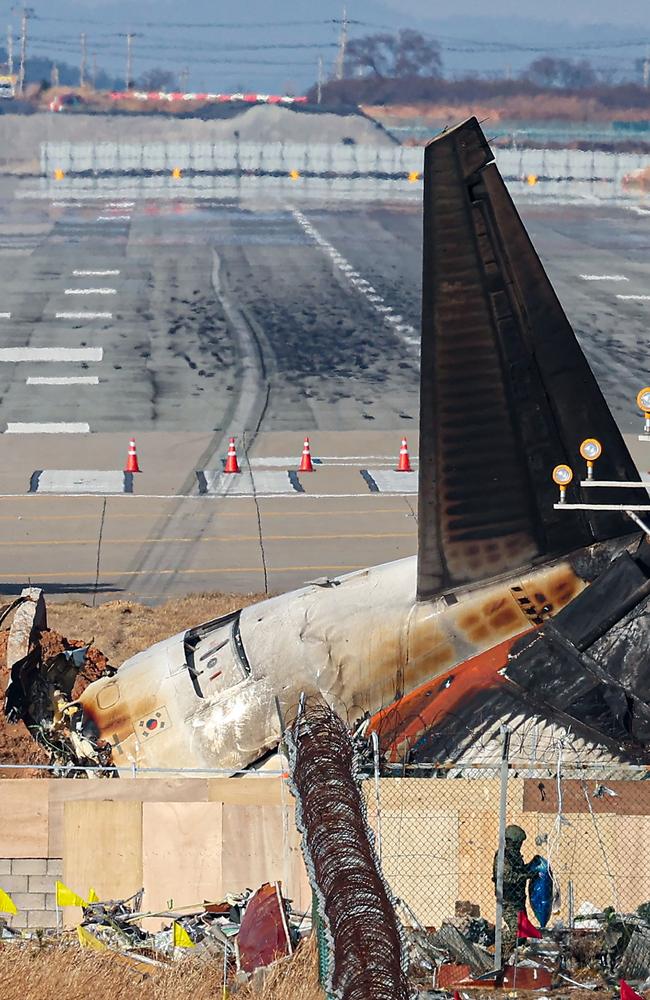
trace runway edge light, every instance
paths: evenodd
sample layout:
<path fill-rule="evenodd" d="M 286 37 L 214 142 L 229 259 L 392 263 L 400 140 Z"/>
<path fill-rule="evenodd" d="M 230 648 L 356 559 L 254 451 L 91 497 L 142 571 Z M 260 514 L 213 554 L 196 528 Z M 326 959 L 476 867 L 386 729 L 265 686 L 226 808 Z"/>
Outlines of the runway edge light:
<path fill-rule="evenodd" d="M 566 503 L 566 491 L 567 487 L 571 482 L 573 478 L 573 473 L 571 468 L 565 464 L 559 464 L 553 469 L 552 476 L 553 481 L 559 486 L 560 495 L 559 496 L 559 503 Z"/>
<path fill-rule="evenodd" d="M 594 462 L 602 455 L 602 446 L 598 440 L 594 438 L 587 438 L 580 444 L 580 454 L 587 464 L 587 480 L 593 480 L 593 470 Z"/>
<path fill-rule="evenodd" d="M 650 387 L 646 386 L 639 391 L 636 398 L 637 405 L 644 415 L 644 433 L 650 433 Z"/>

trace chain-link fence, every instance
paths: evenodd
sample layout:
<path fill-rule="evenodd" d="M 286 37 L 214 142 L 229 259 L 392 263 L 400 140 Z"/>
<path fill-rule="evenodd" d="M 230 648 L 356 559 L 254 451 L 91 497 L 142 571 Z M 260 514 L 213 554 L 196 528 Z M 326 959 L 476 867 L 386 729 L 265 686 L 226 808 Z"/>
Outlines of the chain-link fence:
<path fill-rule="evenodd" d="M 527 862 L 537 853 L 549 862 L 554 878 L 555 897 L 552 920 L 568 922 L 576 915 L 611 906 L 619 912 L 631 913 L 650 898 L 650 783 L 643 780 L 649 772 L 639 767 L 572 765 L 567 771 L 556 767 L 508 770 L 505 824 L 517 824 L 527 832 L 522 854 Z M 439 927 L 446 917 L 453 917 L 459 900 L 479 905 L 482 917 L 495 921 L 495 888 L 492 879 L 494 857 L 499 844 L 501 783 L 498 769 L 473 767 L 455 767 L 448 777 L 417 777 L 381 778 L 378 791 L 372 779 L 365 783 L 369 820 L 379 840 L 384 873 L 395 894 L 408 904 L 423 925 Z"/>

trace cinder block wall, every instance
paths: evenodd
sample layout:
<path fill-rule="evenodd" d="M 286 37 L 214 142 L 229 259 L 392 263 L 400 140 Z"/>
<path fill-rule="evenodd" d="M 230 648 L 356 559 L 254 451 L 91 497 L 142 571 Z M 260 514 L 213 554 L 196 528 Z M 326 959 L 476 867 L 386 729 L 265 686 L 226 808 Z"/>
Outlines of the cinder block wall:
<path fill-rule="evenodd" d="M 8 919 L 9 925 L 15 928 L 52 928 L 56 926 L 55 882 L 63 875 L 63 860 L 59 858 L 16 858 L 0 857 L 0 887 L 10 894 L 18 909 L 18 913 Z"/>

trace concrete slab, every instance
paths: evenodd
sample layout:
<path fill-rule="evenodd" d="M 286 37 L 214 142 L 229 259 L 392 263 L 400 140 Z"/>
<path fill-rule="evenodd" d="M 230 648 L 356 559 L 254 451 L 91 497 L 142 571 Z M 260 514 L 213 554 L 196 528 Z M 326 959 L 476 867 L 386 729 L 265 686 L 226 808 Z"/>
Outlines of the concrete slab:
<path fill-rule="evenodd" d="M 393 470 L 381 469 L 361 469 L 360 473 L 371 492 L 395 493 L 404 494 L 416 494 L 418 490 L 418 473 L 414 471 L 410 472 L 397 472 Z"/>
<path fill-rule="evenodd" d="M 29 488 L 30 493 L 79 494 L 83 493 L 96 494 L 117 494 L 133 492 L 133 474 L 120 471 L 86 470 L 37 470 L 31 476 Z"/>
<path fill-rule="evenodd" d="M 271 495 L 282 494 L 293 495 L 303 493 L 304 489 L 296 473 L 283 471 L 243 471 L 238 474 L 227 474 L 209 470 L 196 472 L 200 493 L 219 496 L 236 495 Z"/>

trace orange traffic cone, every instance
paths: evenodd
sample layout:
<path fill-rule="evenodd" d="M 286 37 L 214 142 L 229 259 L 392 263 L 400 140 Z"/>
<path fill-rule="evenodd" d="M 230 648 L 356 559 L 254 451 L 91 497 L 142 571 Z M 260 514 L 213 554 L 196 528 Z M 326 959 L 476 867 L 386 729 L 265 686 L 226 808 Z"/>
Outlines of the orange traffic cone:
<path fill-rule="evenodd" d="M 129 473 L 137 473 L 141 472 L 138 462 L 135 439 L 131 438 L 129 444 L 127 460 L 124 472 Z"/>
<path fill-rule="evenodd" d="M 305 437 L 304 442 L 301 461 L 298 472 L 314 472 L 311 455 L 309 438 Z"/>
<path fill-rule="evenodd" d="M 229 447 L 224 469 L 224 473 L 229 474 L 241 472 L 238 462 L 235 445 L 235 438 L 231 437 L 229 440 Z"/>
<path fill-rule="evenodd" d="M 412 471 L 410 461 L 406 436 L 403 437 L 401 443 L 397 472 L 408 472 Z"/>

